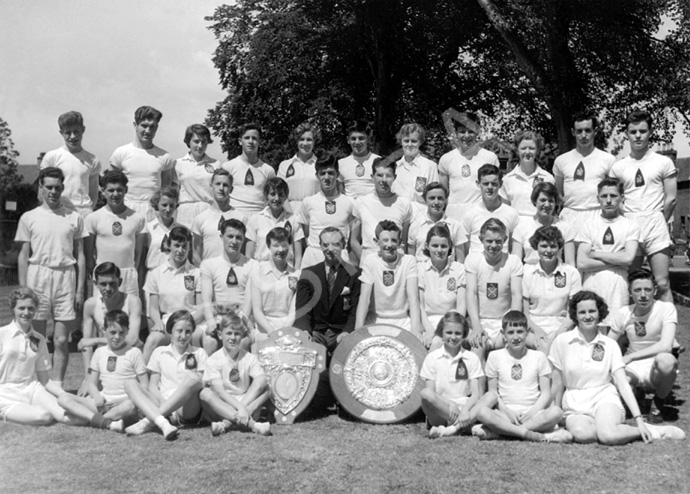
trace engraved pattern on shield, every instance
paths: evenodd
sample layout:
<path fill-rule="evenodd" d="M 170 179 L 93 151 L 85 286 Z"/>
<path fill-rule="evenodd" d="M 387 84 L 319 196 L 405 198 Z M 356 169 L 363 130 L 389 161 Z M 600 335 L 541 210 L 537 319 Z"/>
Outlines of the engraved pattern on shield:
<path fill-rule="evenodd" d="M 406 345 L 390 337 L 382 336 L 368 338 L 357 344 L 352 350 L 344 366 L 343 372 L 345 383 L 352 396 L 367 407 L 378 410 L 390 409 L 406 401 L 414 391 L 417 381 L 419 370 L 412 353 Z"/>

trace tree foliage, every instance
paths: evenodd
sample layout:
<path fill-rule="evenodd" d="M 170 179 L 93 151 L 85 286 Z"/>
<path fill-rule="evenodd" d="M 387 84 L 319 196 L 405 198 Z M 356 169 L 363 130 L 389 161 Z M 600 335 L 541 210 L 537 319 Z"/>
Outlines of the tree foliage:
<path fill-rule="evenodd" d="M 21 183 L 21 177 L 18 173 L 17 169 L 18 165 L 17 158 L 19 154 L 14 148 L 14 143 L 11 137 L 11 131 L 7 123 L 4 119 L 0 118 L 0 190 L 6 198 L 7 191 L 13 187 L 15 187 Z"/>

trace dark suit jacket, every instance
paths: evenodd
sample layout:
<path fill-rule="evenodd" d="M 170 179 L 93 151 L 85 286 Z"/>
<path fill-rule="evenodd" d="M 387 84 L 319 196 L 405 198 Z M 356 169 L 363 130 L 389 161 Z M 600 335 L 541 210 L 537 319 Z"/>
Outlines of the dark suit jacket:
<path fill-rule="evenodd" d="M 361 286 L 360 276 L 361 270 L 349 264 L 343 263 L 338 267 L 333 293 L 334 297 L 329 297 L 326 273 L 325 261 L 303 269 L 297 286 L 296 303 L 296 316 L 295 327 L 307 331 L 311 334 L 313 331 L 324 332 L 329 328 L 335 332 L 352 332 L 354 328 L 357 308 Z"/>

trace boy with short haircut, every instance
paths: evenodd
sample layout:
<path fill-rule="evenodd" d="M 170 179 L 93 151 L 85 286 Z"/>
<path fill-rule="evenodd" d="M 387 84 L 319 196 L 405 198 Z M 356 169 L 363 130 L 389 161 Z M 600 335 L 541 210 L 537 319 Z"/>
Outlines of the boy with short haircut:
<path fill-rule="evenodd" d="M 669 157 L 658 154 L 650 149 L 650 138 L 654 130 L 652 116 L 647 111 L 635 110 L 628 115 L 625 122 L 626 128 L 625 132 L 630 142 L 631 150 L 630 155 L 615 163 L 611 169 L 610 175 L 619 179 L 623 185 L 625 197 L 623 207 L 626 217 L 636 222 L 640 229 L 640 243 L 637 255 L 633 263 L 633 269 L 641 267 L 646 254 L 657 284 L 659 299 L 669 302 L 674 302 L 669 282 L 669 269 L 672 243 L 666 223 L 672 219 L 677 200 L 677 170 L 673 162 Z"/>
<path fill-rule="evenodd" d="M 211 180 L 211 186 L 214 200 L 210 207 L 196 216 L 192 222 L 191 230 L 193 234 L 193 256 L 194 262 L 198 267 L 203 260 L 219 256 L 223 254 L 223 244 L 220 238 L 219 228 L 223 222 L 231 219 L 235 219 L 246 224 L 246 213 L 238 211 L 231 204 L 231 194 L 233 190 L 233 178 L 227 170 L 221 168 L 214 170 Z"/>
<path fill-rule="evenodd" d="M 564 429 L 552 432 L 554 428 L 562 418 L 563 414 L 559 407 L 551 404 L 551 395 L 550 384 L 551 368 L 545 353 L 527 348 L 526 342 L 529 331 L 527 318 L 521 311 L 511 310 L 502 317 L 502 334 L 507 346 L 490 353 L 486 361 L 485 372 L 488 382 L 488 391 L 478 406 L 476 413 L 479 423 L 472 428 L 472 434 L 482 439 L 497 439 L 502 435 L 537 442 L 572 442 L 572 435 Z"/>
<path fill-rule="evenodd" d="M 39 174 L 39 193 L 43 204 L 23 214 L 20 218 L 14 242 L 22 243 L 18 258 L 18 276 L 20 285 L 31 288 L 40 300 L 33 327 L 45 337 L 48 315 L 54 316 L 54 366 L 57 372 L 57 385 L 62 386 L 69 359 L 68 339 L 83 304 L 84 282 L 85 278 L 84 239 L 87 235 L 81 215 L 64 207 L 61 202 L 61 195 L 64 189 L 64 174 L 59 168 L 49 167 L 41 170 Z"/>
<path fill-rule="evenodd" d="M 88 397 L 72 396 L 68 399 L 58 398 L 59 404 L 71 414 L 87 421 L 95 428 L 109 429 L 118 432 L 123 432 L 124 420 L 136 417 L 137 410 L 125 392 L 125 381 L 136 378 L 143 386 L 148 386 L 148 377 L 140 350 L 128 345 L 126 339 L 129 321 L 127 314 L 120 310 L 112 310 L 105 315 L 105 333 L 108 344 L 94 351 L 88 376 Z"/>
<path fill-rule="evenodd" d="M 397 195 L 392 188 L 396 176 L 395 172 L 396 166 L 395 162 L 377 158 L 372 165 L 372 175 L 375 186 L 374 192 L 359 197 L 355 200 L 353 213 L 356 220 L 352 228 L 351 244 L 353 252 L 359 259 L 361 266 L 365 257 L 378 251 L 375 239 L 378 226 L 381 218 L 393 221 L 401 231 L 400 247 L 405 247 L 409 226 L 413 218 L 413 209 L 410 200 Z"/>
<path fill-rule="evenodd" d="M 266 422 L 259 423 L 255 420 L 263 405 L 269 398 L 270 394 L 266 376 L 256 356 L 241 348 L 240 343 L 249 333 L 247 319 L 236 315 L 224 315 L 219 318 L 217 330 L 222 341 L 222 348 L 207 359 L 203 380 L 208 386 L 201 391 L 200 397 L 204 410 L 211 421 L 211 431 L 213 436 L 224 434 L 234 426 L 261 435 L 270 435 L 270 424 Z"/>
<path fill-rule="evenodd" d="M 285 180 L 275 177 L 265 182 L 263 193 L 268 205 L 260 212 L 250 217 L 247 223 L 247 235 L 246 256 L 261 261 L 266 261 L 270 259 L 271 255 L 266 243 L 266 235 L 275 228 L 282 227 L 286 229 L 291 236 L 289 262 L 297 269 L 301 267 L 304 234 L 295 214 L 285 209 L 284 205 L 289 195 L 289 188 Z"/>
<path fill-rule="evenodd" d="M 85 241 L 86 270 L 89 274 L 93 272 L 94 266 L 110 261 L 120 268 L 121 272 L 123 291 L 139 297 L 140 282 L 138 272 L 143 265 L 142 254 L 145 243 L 146 225 L 146 219 L 142 213 L 138 213 L 125 205 L 125 195 L 128 190 L 128 179 L 120 170 L 109 170 L 101 178 L 102 191 L 106 201 L 105 206 L 88 215 L 85 221 L 85 228 L 90 237 Z"/>
<path fill-rule="evenodd" d="M 672 353 L 677 326 L 677 312 L 673 303 L 654 299 L 657 289 L 652 272 L 646 269 L 639 269 L 630 273 L 628 278 L 633 304 L 622 307 L 612 315 L 610 337 L 617 340 L 622 336 L 626 337 L 629 344 L 623 359 L 625 364 L 625 371 L 631 386 L 655 393 L 653 401 L 654 406 L 650 411 L 649 422 L 660 422 L 665 409 L 666 398 L 670 395 L 678 373 L 678 362 Z"/>
<path fill-rule="evenodd" d="M 274 169 L 259 158 L 259 151 L 261 136 L 261 128 L 255 123 L 246 123 L 240 128 L 238 141 L 243 152 L 235 158 L 223 164 L 222 168 L 228 171 L 233 179 L 234 189 L 232 199 L 233 207 L 249 216 L 259 212 L 265 207 L 263 192 L 264 185 L 267 180 L 276 176 Z"/>
<path fill-rule="evenodd" d="M 117 148 L 113 153 L 110 159 L 109 168 L 122 171 L 128 179 L 131 184 L 126 192 L 125 201 L 126 206 L 145 215 L 151 215 L 149 202 L 156 191 L 173 183 L 175 161 L 168 152 L 154 145 L 153 141 L 157 132 L 162 113 L 153 107 L 147 106 L 141 106 L 135 111 L 133 125 L 135 132 L 135 137 L 132 142 Z"/>
<path fill-rule="evenodd" d="M 479 236 L 484 248 L 482 253 L 471 252 L 467 257 L 465 263 L 467 286 L 467 311 L 471 323 L 470 344 L 484 362 L 484 352 L 504 346 L 501 334 L 503 315 L 509 310 L 522 310 L 522 285 L 523 265 L 517 256 L 503 252 L 503 246 L 507 238 L 505 225 L 499 220 L 493 218 L 488 220 L 482 225 Z"/>
<path fill-rule="evenodd" d="M 481 200 L 465 211 L 462 216 L 461 223 L 466 235 L 466 240 L 464 248 L 466 254 L 471 253 L 482 253 L 483 247 L 480 238 L 480 229 L 489 218 L 499 219 L 506 229 L 507 241 L 511 239 L 512 233 L 519 223 L 519 213 L 513 208 L 503 203 L 499 194 L 502 184 L 502 176 L 500 171 L 496 166 L 488 164 L 480 167 L 477 173 L 478 178 L 477 183 L 481 193 Z M 504 252 L 508 253 L 508 241 L 503 246 Z"/>
<path fill-rule="evenodd" d="M 400 254 L 398 250 L 401 242 L 401 228 L 391 220 L 382 220 L 377 226 L 375 232 L 379 253 L 366 256 L 362 263 L 361 292 L 357 307 L 355 328 L 363 327 L 367 322 L 379 324 L 390 324 L 406 329 L 423 341 L 418 290 L 418 272 L 414 256 Z M 371 307 L 372 293 L 375 306 Z"/>
<path fill-rule="evenodd" d="M 47 152 L 40 163 L 39 168 L 55 167 L 61 169 L 65 177 L 62 198 L 63 203 L 69 208 L 73 208 L 84 217 L 92 211 L 98 200 L 98 179 L 101 169 L 100 161 L 91 153 L 82 148 L 82 139 L 85 128 L 82 115 L 76 111 L 69 111 L 59 116 L 58 121 L 59 131 L 64 140 L 64 146 Z"/>
<path fill-rule="evenodd" d="M 374 192 L 374 184 L 372 180 L 373 174 L 373 163 L 375 159 L 380 158 L 377 154 L 372 153 L 369 148 L 373 132 L 371 126 L 366 122 L 360 120 L 351 122 L 347 130 L 348 134 L 348 142 L 352 151 L 351 155 L 341 159 L 338 162 L 340 173 L 339 179 L 342 183 L 344 188 L 343 190 L 344 194 L 353 199 Z"/>
<path fill-rule="evenodd" d="M 325 157 L 318 159 L 315 165 L 316 175 L 319 181 L 321 190 L 317 194 L 304 198 L 301 209 L 298 215 L 298 221 L 302 227 L 307 244 L 302 261 L 301 267 L 304 268 L 315 265 L 325 260 L 320 247 L 320 234 L 326 227 L 334 227 L 340 229 L 346 241 L 350 236 L 350 225 L 353 219 L 354 204 L 351 198 L 340 193 L 338 186 L 339 174 L 339 164 L 335 157 L 330 154 Z M 348 261 L 347 251 L 343 250 L 343 257 Z"/>
<path fill-rule="evenodd" d="M 620 205 L 624 198 L 623 185 L 618 179 L 607 177 L 598 184 L 598 199 L 602 213 L 593 217 L 591 221 L 583 225 L 575 240 L 578 244 L 577 251 L 577 267 L 583 274 L 583 289 L 595 292 L 607 302 L 611 315 L 620 308 L 628 304 L 628 285 L 627 280 L 628 268 L 633 262 L 638 248 L 640 229 L 636 223 L 620 214 Z M 609 325 L 610 315 L 601 324 Z"/>

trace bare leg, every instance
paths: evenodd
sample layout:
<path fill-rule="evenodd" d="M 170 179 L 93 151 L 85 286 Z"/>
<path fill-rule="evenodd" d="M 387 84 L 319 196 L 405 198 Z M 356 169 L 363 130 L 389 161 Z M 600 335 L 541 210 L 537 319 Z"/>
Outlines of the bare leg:
<path fill-rule="evenodd" d="M 69 351 L 68 346 L 69 336 L 75 324 L 75 320 L 68 321 L 54 321 L 54 335 L 53 340 L 54 344 L 53 365 L 56 375 L 55 377 L 58 384 L 62 385 L 67 368 L 69 359 Z"/>
<path fill-rule="evenodd" d="M 673 302 L 673 295 L 670 286 L 669 277 L 670 255 L 670 247 L 663 250 L 652 254 L 648 256 L 650 266 L 658 287 L 658 296 L 661 301 Z"/>
<path fill-rule="evenodd" d="M 555 406 L 552 406 L 539 412 L 532 418 L 524 422 L 522 425 L 529 430 L 537 432 L 550 432 L 560 421 L 562 419 L 563 413 L 559 407 Z"/>
<path fill-rule="evenodd" d="M 6 421 L 24 425 L 41 426 L 51 425 L 55 420 L 50 411 L 40 406 L 21 404 L 17 404 L 7 409 L 4 414 L 4 418 Z"/>
<path fill-rule="evenodd" d="M 597 442 L 597 428 L 595 424 L 595 419 L 587 415 L 571 415 L 566 418 L 566 428 L 573 436 L 574 442 L 585 443 Z"/>
<path fill-rule="evenodd" d="M 200 397 L 203 408 L 214 418 L 216 418 L 223 422 L 223 426 L 226 431 L 229 428 L 234 424 L 243 428 L 242 424 L 237 422 L 237 410 L 229 404 L 223 400 L 214 392 L 209 388 L 205 388 L 200 392 Z M 256 424 L 255 420 L 250 417 L 246 427 L 250 430 L 255 430 Z M 247 405 L 251 416 L 253 412 L 248 406 L 255 404 L 257 400 L 251 403 L 253 404 Z M 213 431 L 215 436 L 216 431 Z"/>
<path fill-rule="evenodd" d="M 442 397 L 432 390 L 426 388 L 421 391 L 422 407 L 428 421 L 431 426 L 442 426 L 449 425 L 450 409 L 451 402 Z"/>
<path fill-rule="evenodd" d="M 637 427 L 624 424 L 622 422 L 624 418 L 624 413 L 618 406 L 606 403 L 599 406 L 595 415 L 595 419 L 596 432 L 599 442 L 606 445 L 616 445 L 625 444 L 641 438 L 641 435 Z"/>
<path fill-rule="evenodd" d="M 655 389 L 655 395 L 664 400 L 670 393 L 677 378 L 678 366 L 677 360 L 670 353 L 663 353 L 656 356 L 651 373 L 651 381 L 654 385 Z"/>
<path fill-rule="evenodd" d="M 144 362 L 148 363 L 152 353 L 157 347 L 166 345 L 170 344 L 170 335 L 156 331 L 150 333 L 144 345 L 142 353 L 143 353 Z"/>

